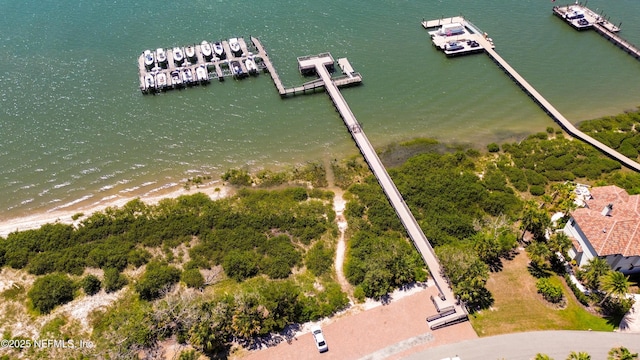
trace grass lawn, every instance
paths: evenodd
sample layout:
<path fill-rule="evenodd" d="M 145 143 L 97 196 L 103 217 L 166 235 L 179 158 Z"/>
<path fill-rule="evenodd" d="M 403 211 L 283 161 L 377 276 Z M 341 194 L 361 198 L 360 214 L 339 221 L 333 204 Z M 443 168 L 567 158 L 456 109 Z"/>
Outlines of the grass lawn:
<path fill-rule="evenodd" d="M 566 308 L 561 310 L 555 309 L 538 294 L 535 284 L 537 279 L 528 273 L 527 266 L 529 260 L 525 252 L 521 251 L 513 260 L 504 262 L 504 267 L 502 271 L 491 275 L 486 287 L 493 295 L 495 299 L 493 307 L 470 316 L 471 323 L 479 336 L 490 336 L 499 334 L 539 330 L 586 330 L 611 331 L 619 324 L 611 324 L 607 320 L 589 313 L 575 299 L 574 295 L 561 278 L 557 276 L 552 277 L 553 283 L 562 284 L 564 293 L 568 301 Z"/>

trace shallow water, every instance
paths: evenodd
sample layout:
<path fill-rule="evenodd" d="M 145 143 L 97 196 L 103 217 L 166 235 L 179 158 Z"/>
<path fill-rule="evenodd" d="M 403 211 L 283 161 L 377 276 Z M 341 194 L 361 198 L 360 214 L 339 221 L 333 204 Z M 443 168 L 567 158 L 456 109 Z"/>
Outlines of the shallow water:
<path fill-rule="evenodd" d="M 310 160 L 343 157 L 357 152 L 329 98 L 321 93 L 281 100 L 268 75 L 148 96 L 138 91 L 137 57 L 144 50 L 249 35 L 260 37 L 286 86 L 306 82 L 297 72 L 296 56 L 330 51 L 335 57 L 347 57 L 364 78 L 364 85 L 342 91 L 375 147 L 418 136 L 481 146 L 489 142 L 518 139 L 554 124 L 485 54 L 449 59 L 434 49 L 419 21 L 462 14 L 493 38 L 497 51 L 561 112 L 574 122 L 636 108 L 640 91 L 640 63 L 593 32 L 577 32 L 551 14 L 552 2 L 534 0 L 495 2 L 471 0 L 447 1 L 292 1 L 175 1 L 161 6 L 151 0 L 78 3 L 0 0 L 0 8 L 5 15 L 0 22 L 0 193 L 0 219 L 55 209 L 68 209 L 80 205 L 108 203 L 118 198 L 159 193 L 180 187 L 188 177 L 204 174 L 218 175 L 230 167 L 278 168 Z M 615 24 L 622 22 L 622 37 L 640 45 L 639 1 L 591 1 L 588 6 L 600 12 L 603 8 Z"/>

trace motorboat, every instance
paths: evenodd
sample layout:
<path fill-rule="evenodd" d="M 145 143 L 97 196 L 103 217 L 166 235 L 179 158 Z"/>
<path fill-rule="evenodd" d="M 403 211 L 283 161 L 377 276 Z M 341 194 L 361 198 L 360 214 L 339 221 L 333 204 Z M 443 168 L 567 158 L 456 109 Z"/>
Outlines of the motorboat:
<path fill-rule="evenodd" d="M 205 59 L 210 59 L 212 56 L 212 49 L 210 44 L 206 41 L 202 41 L 201 44 L 201 51 Z"/>
<path fill-rule="evenodd" d="M 154 53 L 149 50 L 145 50 L 143 54 L 144 58 L 144 63 L 147 68 L 149 68 L 153 66 L 154 64 Z"/>
<path fill-rule="evenodd" d="M 162 90 L 166 88 L 167 84 L 167 78 L 165 73 L 163 72 L 159 72 L 156 76 L 156 87 L 158 90 Z"/>
<path fill-rule="evenodd" d="M 159 64 L 163 64 L 166 63 L 167 59 L 167 57 L 164 48 L 159 48 L 157 49 L 156 50 L 156 59 Z"/>
<path fill-rule="evenodd" d="M 244 74 L 240 62 L 235 60 L 231 62 L 230 66 L 232 73 L 233 76 L 236 77 L 242 77 Z"/>
<path fill-rule="evenodd" d="M 204 65 L 201 65 L 196 68 L 196 78 L 198 82 L 205 82 L 209 81 L 209 75 L 207 70 Z"/>
<path fill-rule="evenodd" d="M 196 57 L 195 48 L 194 46 L 187 46 L 185 49 L 185 54 L 187 59 L 193 59 Z"/>
<path fill-rule="evenodd" d="M 250 57 L 245 60 L 245 65 L 248 72 L 249 73 L 253 75 L 257 75 L 258 71 L 257 66 L 253 57 Z"/>
<path fill-rule="evenodd" d="M 464 46 L 459 42 L 455 41 L 451 41 L 445 44 L 445 51 L 458 51 L 464 49 Z"/>
<path fill-rule="evenodd" d="M 232 38 L 230 39 L 229 40 L 229 45 L 230 49 L 234 56 L 240 56 L 242 55 L 242 51 L 240 45 L 240 44 L 237 38 Z"/>
<path fill-rule="evenodd" d="M 171 82 L 173 87 L 178 87 L 182 86 L 183 83 L 180 72 L 179 70 L 174 70 L 170 72 L 171 78 Z"/>
<path fill-rule="evenodd" d="M 194 80 L 192 70 L 189 68 L 187 68 L 182 71 L 182 75 L 183 83 L 187 85 L 192 84 Z"/>
<path fill-rule="evenodd" d="M 178 47 L 174 47 L 173 50 L 173 57 L 175 63 L 180 64 L 184 61 L 184 54 L 182 48 Z"/>
<path fill-rule="evenodd" d="M 147 90 L 151 90 L 155 89 L 155 79 L 153 74 L 147 73 L 144 78 L 145 89 Z"/>
<path fill-rule="evenodd" d="M 218 58 L 223 59 L 226 57 L 225 53 L 224 48 L 221 42 L 220 43 L 219 41 L 214 43 L 214 52 Z"/>

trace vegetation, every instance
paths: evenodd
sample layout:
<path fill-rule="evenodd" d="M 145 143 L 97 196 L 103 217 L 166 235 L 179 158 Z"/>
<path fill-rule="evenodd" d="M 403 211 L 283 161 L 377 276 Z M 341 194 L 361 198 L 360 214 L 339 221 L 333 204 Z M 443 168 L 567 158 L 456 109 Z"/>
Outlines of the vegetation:
<path fill-rule="evenodd" d="M 548 278 L 540 278 L 536 283 L 536 287 L 538 292 L 548 301 L 552 303 L 557 303 L 561 302 L 564 297 L 562 287 L 558 285 L 553 284 Z"/>
<path fill-rule="evenodd" d="M 74 288 L 73 281 L 67 276 L 63 274 L 49 274 L 37 279 L 28 293 L 28 297 L 35 309 L 40 312 L 47 314 L 57 306 L 61 305 L 73 300 L 74 294 Z"/>
<path fill-rule="evenodd" d="M 100 291 L 102 286 L 102 284 L 98 278 L 96 276 L 92 275 L 88 275 L 83 279 L 81 284 L 84 291 L 87 295 L 94 295 Z"/>
<path fill-rule="evenodd" d="M 631 360 L 638 359 L 638 353 L 632 353 L 625 347 L 620 346 L 622 347 L 612 348 L 608 353 L 608 360 Z"/>

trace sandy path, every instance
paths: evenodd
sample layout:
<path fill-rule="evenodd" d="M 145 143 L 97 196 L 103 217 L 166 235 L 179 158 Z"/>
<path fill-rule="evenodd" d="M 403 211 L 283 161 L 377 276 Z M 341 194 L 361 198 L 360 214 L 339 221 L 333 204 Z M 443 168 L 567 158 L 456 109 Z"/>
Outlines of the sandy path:
<path fill-rule="evenodd" d="M 345 276 L 343 269 L 346 249 L 345 236 L 345 232 L 348 226 L 348 224 L 343 214 L 346 206 L 346 202 L 343 198 L 343 191 L 335 191 L 334 204 L 334 210 L 336 213 L 336 219 L 340 233 L 340 236 L 336 248 L 336 252 L 334 264 L 337 280 L 341 287 L 342 291 L 350 295 L 352 294 L 352 288 Z"/>

